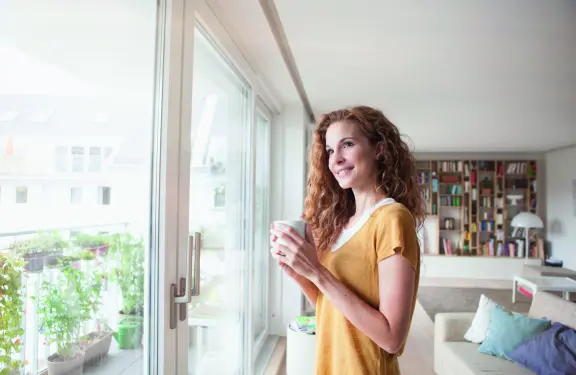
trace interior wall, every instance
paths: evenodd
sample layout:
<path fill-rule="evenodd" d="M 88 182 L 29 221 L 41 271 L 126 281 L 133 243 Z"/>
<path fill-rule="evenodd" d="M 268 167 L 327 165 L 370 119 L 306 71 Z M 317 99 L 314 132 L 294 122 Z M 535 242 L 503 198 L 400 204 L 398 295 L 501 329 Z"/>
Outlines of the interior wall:
<path fill-rule="evenodd" d="M 546 196 L 548 204 L 546 217 L 547 235 L 548 244 L 553 258 L 563 260 L 564 267 L 576 270 L 576 155 L 576 146 L 561 149 L 547 153 L 545 158 L 546 168 Z"/>

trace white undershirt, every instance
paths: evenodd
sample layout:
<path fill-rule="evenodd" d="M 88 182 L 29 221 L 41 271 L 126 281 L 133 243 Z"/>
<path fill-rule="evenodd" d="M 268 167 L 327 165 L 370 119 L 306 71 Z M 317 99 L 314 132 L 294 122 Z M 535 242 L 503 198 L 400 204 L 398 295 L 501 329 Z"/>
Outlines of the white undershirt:
<path fill-rule="evenodd" d="M 381 207 L 395 202 L 394 198 L 385 198 L 375 204 L 372 208 L 365 211 L 352 227 L 344 229 L 335 244 L 332 246 L 331 251 L 334 252 L 340 248 L 347 242 L 361 229 L 363 225 L 367 222 L 374 211 Z"/>

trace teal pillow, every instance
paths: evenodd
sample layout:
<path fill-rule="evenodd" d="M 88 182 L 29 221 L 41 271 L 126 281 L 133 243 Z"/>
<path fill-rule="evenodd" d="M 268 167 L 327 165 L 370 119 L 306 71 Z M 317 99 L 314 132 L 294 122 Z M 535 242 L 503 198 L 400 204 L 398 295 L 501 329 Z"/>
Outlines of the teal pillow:
<path fill-rule="evenodd" d="M 506 358 L 508 353 L 512 352 L 519 344 L 531 337 L 546 330 L 550 327 L 551 322 L 546 319 L 531 318 L 520 314 L 507 311 L 500 306 L 496 306 L 492 311 L 486 339 L 483 341 L 478 350 L 481 353 Z"/>

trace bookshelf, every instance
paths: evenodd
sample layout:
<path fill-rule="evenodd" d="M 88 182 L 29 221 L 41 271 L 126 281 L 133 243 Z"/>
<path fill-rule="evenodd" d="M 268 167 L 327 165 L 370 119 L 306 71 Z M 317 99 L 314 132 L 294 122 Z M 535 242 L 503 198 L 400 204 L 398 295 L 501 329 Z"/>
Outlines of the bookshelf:
<path fill-rule="evenodd" d="M 428 217 L 425 224 L 428 240 L 431 245 L 426 253 L 436 255 L 482 256 L 499 257 L 523 257 L 524 241 L 524 233 L 522 229 L 511 227 L 510 222 L 515 215 L 523 210 L 537 213 L 537 160 L 417 160 L 418 181 L 426 200 Z M 532 237 L 529 258 L 543 258 L 543 243 Z"/>

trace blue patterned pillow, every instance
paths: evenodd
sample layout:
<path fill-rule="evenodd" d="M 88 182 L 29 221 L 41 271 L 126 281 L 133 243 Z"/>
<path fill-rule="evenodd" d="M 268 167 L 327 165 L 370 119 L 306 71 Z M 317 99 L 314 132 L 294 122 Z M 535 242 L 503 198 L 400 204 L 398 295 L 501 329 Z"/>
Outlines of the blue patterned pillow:
<path fill-rule="evenodd" d="M 519 344 L 537 334 L 547 330 L 550 326 L 550 321 L 546 319 L 531 318 L 523 315 L 504 310 L 500 305 L 493 309 L 486 339 L 481 344 L 478 351 L 485 354 L 506 358 L 508 353 L 512 352 Z"/>
<path fill-rule="evenodd" d="M 513 351 L 508 354 L 508 358 L 533 371 L 538 374 L 557 375 L 576 374 L 576 332 L 575 330 L 560 323 L 554 323 L 552 328 L 534 336 L 517 346 Z"/>

